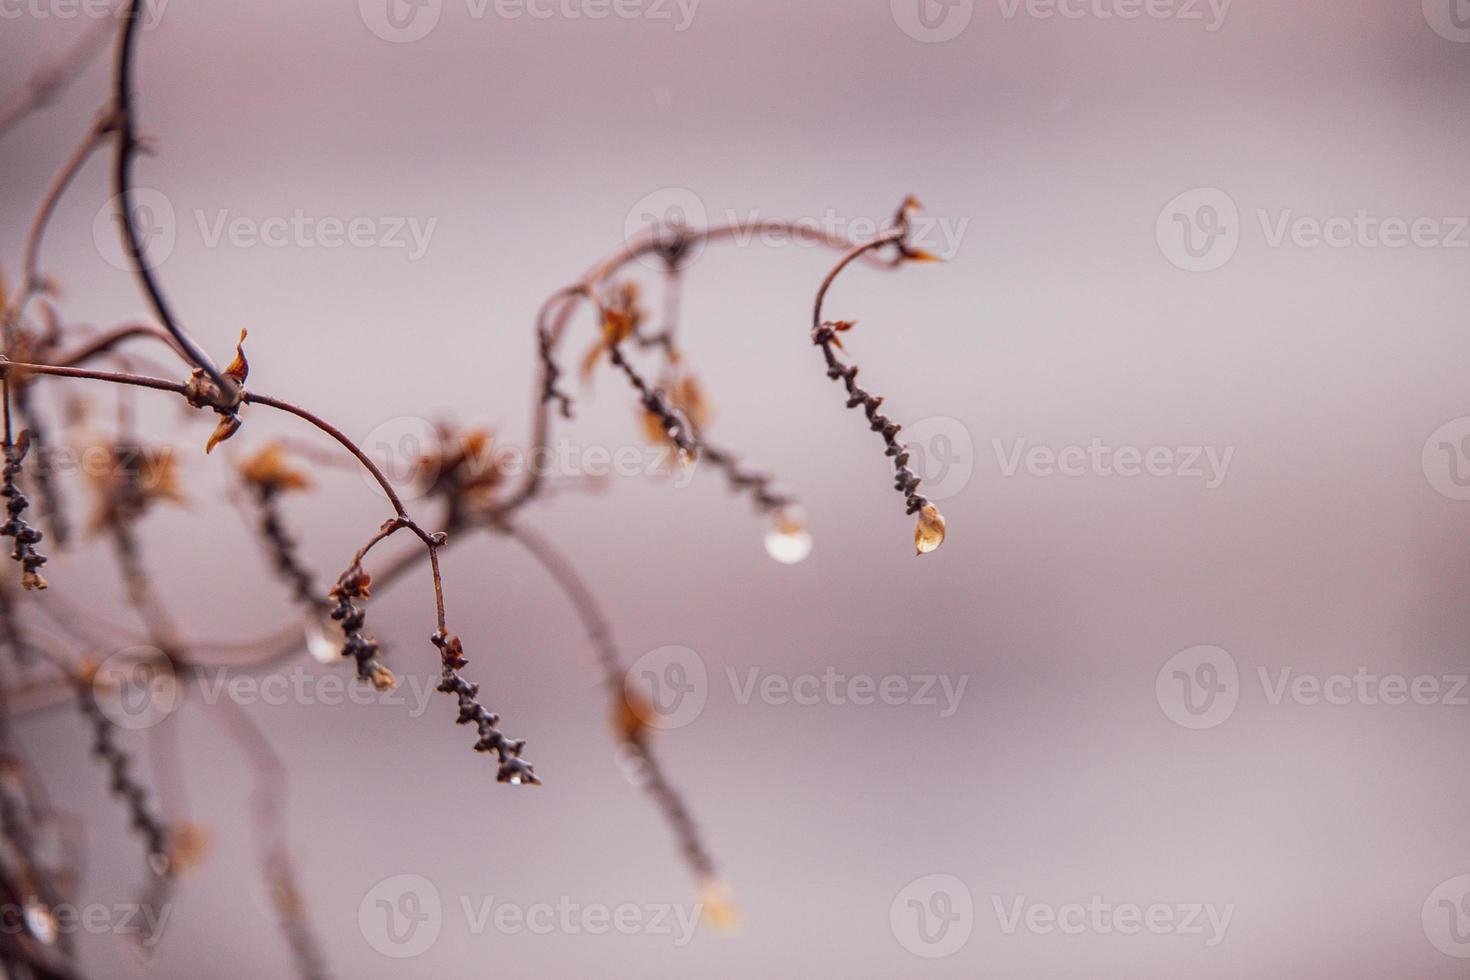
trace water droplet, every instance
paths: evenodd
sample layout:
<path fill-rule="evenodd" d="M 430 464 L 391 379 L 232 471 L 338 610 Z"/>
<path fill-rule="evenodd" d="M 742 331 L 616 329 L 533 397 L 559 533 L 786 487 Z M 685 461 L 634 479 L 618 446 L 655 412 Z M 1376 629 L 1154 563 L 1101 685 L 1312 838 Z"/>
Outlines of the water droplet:
<path fill-rule="evenodd" d="M 329 664 L 338 662 L 342 655 L 341 633 L 335 626 L 316 615 L 310 615 L 305 619 L 304 630 L 308 651 L 315 660 L 321 663 Z"/>
<path fill-rule="evenodd" d="M 767 552 L 775 560 L 784 564 L 796 564 L 807 558 L 813 548 L 813 539 L 806 525 L 804 517 L 798 509 L 786 508 L 776 514 L 772 526 L 766 533 L 764 541 Z"/>
<path fill-rule="evenodd" d="M 915 532 L 916 555 L 924 555 L 936 550 L 944 543 L 946 530 L 944 518 L 932 504 L 926 504 L 920 509 Z"/>
<path fill-rule="evenodd" d="M 26 902 L 23 914 L 28 930 L 36 939 L 48 945 L 52 944 L 56 941 L 59 931 L 59 924 L 51 912 L 43 903 L 36 899 L 31 899 Z"/>
<path fill-rule="evenodd" d="M 518 773 L 511 775 L 508 780 L 509 785 L 520 785 L 524 782 L 522 776 Z"/>

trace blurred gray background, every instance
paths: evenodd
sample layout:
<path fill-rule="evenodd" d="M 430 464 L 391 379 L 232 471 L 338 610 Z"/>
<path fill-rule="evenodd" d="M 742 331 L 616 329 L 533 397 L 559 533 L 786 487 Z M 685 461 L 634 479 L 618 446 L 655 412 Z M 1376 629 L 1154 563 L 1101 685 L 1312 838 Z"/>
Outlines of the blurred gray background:
<path fill-rule="evenodd" d="M 878 441 L 843 403 L 808 338 L 811 296 L 832 255 L 789 243 L 710 246 L 688 269 L 683 329 L 686 351 L 720 412 L 711 433 L 780 477 L 805 503 L 816 545 L 804 564 L 779 566 L 762 551 L 763 522 L 707 472 L 680 489 L 639 477 L 539 504 L 526 516 L 573 557 L 607 606 L 629 658 L 672 643 L 694 649 L 708 669 L 708 707 L 658 742 L 744 912 L 743 928 L 678 944 L 667 935 L 476 929 L 461 904 L 689 905 L 698 897 L 657 813 L 619 768 L 584 637 L 544 573 L 510 542 L 477 536 L 446 553 L 448 611 L 487 695 L 547 782 L 537 791 L 498 786 L 442 695 L 427 705 L 249 705 L 291 767 L 290 831 L 328 962 L 342 976 L 1450 977 L 1462 974 L 1470 845 L 1465 691 L 1470 515 L 1453 452 L 1470 429 L 1466 156 L 1470 10 L 1420 3 L 1033 3 L 858 0 L 646 2 L 599 20 L 446 0 L 420 8 L 332 2 L 172 3 L 140 40 L 140 115 L 159 150 L 136 171 L 174 209 L 173 243 L 157 272 L 190 330 L 220 358 L 248 326 L 252 387 L 317 408 L 359 439 L 447 416 L 523 441 L 531 418 L 536 307 L 669 201 L 696 201 L 707 215 L 882 222 L 910 191 L 957 240 L 944 265 L 849 273 L 832 293 L 829 314 L 860 321 L 847 346 L 895 419 L 928 422 L 965 478 L 946 476 L 949 543 L 920 561 Z M 156 975 L 278 976 L 288 969 L 252 860 L 241 762 L 202 703 L 180 715 L 193 812 L 215 835 L 210 862 L 181 883 Z M 192 504 L 147 519 L 148 558 L 194 637 L 249 639 L 297 618 L 225 495 L 227 464 L 198 452 L 209 428 L 164 399 L 140 399 L 150 429 L 183 448 Z M 28 718 L 20 733 L 61 804 L 89 818 L 88 903 L 133 901 L 141 862 L 72 711 Z M 42 264 L 60 277 L 67 321 L 107 327 L 148 312 L 110 234 L 93 234 L 111 192 L 103 158 L 86 168 L 51 225 Z M 107 92 L 105 55 L 50 108 L 0 140 L 0 263 L 13 276 L 35 202 Z M 769 674 L 936 675 L 967 685 L 952 716 L 928 704 L 740 703 L 725 668 Z M 322 471 L 317 491 L 287 504 L 313 565 L 332 576 L 388 511 L 356 475 Z M 410 960 L 384 956 L 359 923 L 359 906 L 385 878 L 422 875 L 444 903 L 437 941 Z M 296 214 L 433 226 L 425 249 L 211 239 L 220 215 L 256 223 Z M 1230 451 L 1218 486 L 1184 472 L 1129 477 L 1088 464 L 1075 476 L 1010 462 L 1017 447 L 1083 447 Z M 1015 906 L 1061 909 L 1100 902 L 1231 910 L 1224 935 L 1010 925 Z M 420 573 L 374 599 L 369 615 L 400 677 L 435 675 L 430 585 Z M 88 26 L 37 0 L 0 21 L 0 89 L 11 90 Z M 1206 728 L 1181 725 L 1170 658 L 1203 644 L 1221 648 L 1240 678 Z M 1283 671 L 1320 680 L 1361 671 L 1440 683 L 1434 703 L 1273 696 Z M 120 623 L 128 618 L 106 546 L 94 542 L 48 565 L 54 590 Z M 583 447 L 641 444 L 627 388 L 604 371 L 563 434 Z M 124 939 L 85 936 L 86 961 L 97 975 L 123 975 Z M 252 410 L 235 450 L 302 427 Z M 1423 218 L 1421 242 L 1386 248 L 1372 229 Z M 1362 214 L 1345 239 L 1313 244 L 1310 223 Z M 107 421 L 110 391 L 52 385 L 51 416 L 65 391 L 85 391 Z M 915 916 L 950 910 L 950 930 L 937 945 Z M 584 317 L 567 343 L 570 362 L 594 336 Z"/>

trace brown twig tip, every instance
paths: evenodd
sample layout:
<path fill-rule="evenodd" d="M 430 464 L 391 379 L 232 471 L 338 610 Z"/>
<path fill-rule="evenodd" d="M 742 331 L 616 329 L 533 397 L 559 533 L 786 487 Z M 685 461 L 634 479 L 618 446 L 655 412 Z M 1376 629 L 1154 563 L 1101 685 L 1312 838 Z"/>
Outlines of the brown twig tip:
<path fill-rule="evenodd" d="M 355 661 L 359 678 L 372 683 L 378 691 L 390 690 L 396 686 L 396 680 L 390 670 L 377 659 L 381 648 L 376 641 L 362 632 L 365 621 L 365 609 L 357 600 L 364 600 L 370 597 L 371 577 L 357 564 L 343 573 L 328 596 L 336 603 L 330 612 L 331 617 L 339 622 L 345 637 L 342 652 L 343 657 L 352 657 Z"/>
<path fill-rule="evenodd" d="M 437 688 L 440 692 L 455 695 L 459 704 L 458 724 L 476 724 L 479 736 L 474 747 L 477 752 L 495 752 L 498 760 L 497 781 L 514 785 L 540 785 L 541 781 L 535 774 L 533 765 L 520 758 L 526 741 L 506 738 L 498 729 L 499 716 L 487 710 L 478 700 L 479 686 L 465 680 L 458 672 L 467 664 L 460 639 L 441 630 L 431 635 L 431 641 L 440 652 L 442 670 L 441 681 Z"/>
<path fill-rule="evenodd" d="M 835 352 L 843 347 L 837 334 L 850 330 L 854 324 L 847 321 L 821 323 L 813 332 L 813 343 L 822 349 L 827 366 L 827 377 L 842 381 L 848 394 L 847 407 L 863 409 L 872 430 L 882 435 L 885 445 L 885 454 L 892 458 L 895 471 L 895 489 L 906 496 L 907 514 L 919 514 L 915 537 L 916 553 L 921 555 L 933 552 L 944 542 L 946 524 L 938 511 L 918 490 L 922 481 L 909 467 L 911 457 L 907 446 L 896 437 L 903 427 L 879 411 L 884 398 L 872 394 L 859 386 L 856 381 L 859 371 L 857 364 L 843 363 Z"/>

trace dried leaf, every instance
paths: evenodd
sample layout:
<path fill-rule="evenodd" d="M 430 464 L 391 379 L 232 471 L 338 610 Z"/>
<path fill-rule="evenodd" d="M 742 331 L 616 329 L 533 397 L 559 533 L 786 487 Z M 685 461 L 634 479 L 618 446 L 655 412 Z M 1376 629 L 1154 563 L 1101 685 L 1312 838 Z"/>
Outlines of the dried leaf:
<path fill-rule="evenodd" d="M 625 742 L 640 743 L 652 727 L 649 720 L 657 717 L 656 709 L 635 691 L 628 690 L 625 685 L 623 695 L 614 706 L 613 726 L 618 737 Z"/>
<path fill-rule="evenodd" d="M 656 446 L 665 446 L 673 444 L 662 420 L 656 413 L 649 411 L 645 408 L 638 406 L 645 437 L 652 444 Z"/>
<path fill-rule="evenodd" d="M 243 385 L 248 375 L 249 369 L 248 362 L 243 350 L 243 344 L 247 335 L 247 329 L 242 329 L 237 344 L 235 356 L 228 366 L 224 369 L 223 374 L 232 380 L 238 385 Z"/>
<path fill-rule="evenodd" d="M 193 822 L 183 822 L 172 827 L 169 834 L 168 869 L 178 874 L 186 873 L 203 865 L 211 850 L 211 834 L 205 825 Z"/>
<path fill-rule="evenodd" d="M 238 467 L 241 477 L 248 482 L 260 487 L 281 491 L 304 491 L 312 488 L 312 482 L 304 471 L 290 465 L 285 448 L 280 442 L 272 441 L 263 445 L 258 452 L 242 461 Z"/>
<path fill-rule="evenodd" d="M 696 378 L 691 374 L 685 373 L 672 388 L 671 397 L 674 405 L 682 411 L 696 431 L 705 429 L 713 417 L 713 407 Z"/>
<path fill-rule="evenodd" d="M 238 416 L 233 414 L 221 416 L 219 421 L 208 440 L 206 446 L 206 454 L 210 453 L 219 443 L 228 439 L 240 429 L 242 424 Z"/>
<path fill-rule="evenodd" d="M 711 875 L 704 877 L 700 883 L 699 896 L 703 919 L 720 931 L 730 932 L 739 928 L 742 923 L 743 917 L 726 884 L 720 879 Z"/>

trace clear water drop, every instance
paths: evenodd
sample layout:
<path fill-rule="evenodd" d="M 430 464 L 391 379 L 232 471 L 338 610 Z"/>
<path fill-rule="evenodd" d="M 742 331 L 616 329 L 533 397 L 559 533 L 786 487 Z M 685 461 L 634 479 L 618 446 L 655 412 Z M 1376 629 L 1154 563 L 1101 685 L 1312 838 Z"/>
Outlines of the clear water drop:
<path fill-rule="evenodd" d="M 338 663 L 342 655 L 341 633 L 320 616 L 312 615 L 305 618 L 304 631 L 308 651 L 315 660 L 324 664 Z"/>
<path fill-rule="evenodd" d="M 807 558 L 813 548 L 813 538 L 800 511 L 789 507 L 777 513 L 771 527 L 765 534 L 764 543 L 769 556 L 783 564 L 796 564 Z"/>

